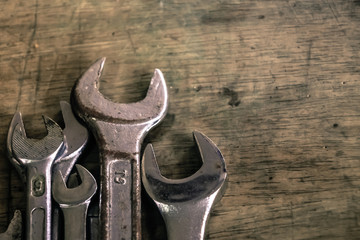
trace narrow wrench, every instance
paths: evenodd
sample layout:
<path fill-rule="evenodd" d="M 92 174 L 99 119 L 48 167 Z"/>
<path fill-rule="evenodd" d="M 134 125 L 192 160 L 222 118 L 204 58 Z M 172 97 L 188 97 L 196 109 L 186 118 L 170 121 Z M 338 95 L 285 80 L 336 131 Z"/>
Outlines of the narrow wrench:
<path fill-rule="evenodd" d="M 152 145 L 150 143 L 145 149 L 142 161 L 142 180 L 146 191 L 156 204 L 164 219 L 167 229 L 168 240 L 201 240 L 204 238 L 205 228 L 213 204 L 221 199 L 224 189 L 224 185 L 227 175 L 224 158 L 219 150 L 211 140 L 199 132 L 194 132 L 194 137 L 199 148 L 203 163 L 202 167 L 195 173 L 191 176 L 183 179 L 168 179 L 162 176 L 158 167 Z"/>
<path fill-rule="evenodd" d="M 89 134 L 87 129 L 82 125 L 78 121 L 73 114 L 71 107 L 69 103 L 65 101 L 60 101 L 61 112 L 66 127 L 62 130 L 66 140 L 67 150 L 64 156 L 60 157 L 56 159 L 53 165 L 52 172 L 54 173 L 60 171 L 66 183 L 75 163 L 84 149 L 88 140 Z M 53 209 L 52 220 L 52 240 L 57 240 L 59 237 L 58 230 L 59 232 L 59 209 L 56 204 Z"/>
<path fill-rule="evenodd" d="M 62 114 L 65 125 L 65 128 L 63 129 L 63 133 L 65 137 L 67 146 L 67 151 L 65 155 L 55 160 L 53 168 L 53 173 L 60 171 L 66 182 L 72 169 L 77 160 L 84 149 L 86 144 L 88 140 L 89 135 L 88 131 L 84 126 L 79 123 L 73 114 L 70 104 L 65 101 L 61 101 L 60 104 Z"/>
<path fill-rule="evenodd" d="M 26 171 L 27 197 L 26 224 L 26 233 L 27 239 L 45 239 L 49 240 L 51 237 L 51 168 L 54 161 L 61 153 L 65 149 L 64 141 L 64 137 L 61 129 L 54 121 L 47 117 L 43 116 L 44 122 L 48 132 L 47 136 L 39 140 L 31 139 L 27 139 L 20 112 L 15 114 L 10 127 L 12 133 L 10 137 L 11 143 L 11 152 L 8 154 L 19 163 L 18 166 Z"/>
<path fill-rule="evenodd" d="M 53 197 L 60 206 L 64 215 L 64 224 L 65 240 L 86 240 L 86 222 L 87 210 L 91 199 L 96 192 L 97 188 L 96 181 L 95 179 L 88 170 L 80 165 L 76 165 L 77 170 L 79 175 L 81 179 L 81 184 L 74 188 L 67 188 L 65 181 L 62 175 L 60 170 L 54 173 L 54 177 L 52 187 Z"/>
<path fill-rule="evenodd" d="M 101 196 L 100 203 L 100 234 L 103 239 L 141 239 L 141 202 L 140 160 L 139 155 L 142 141 L 148 132 L 163 119 L 166 114 L 168 103 L 168 98 L 165 80 L 160 70 L 156 69 L 145 98 L 139 102 L 124 104 L 112 102 L 104 97 L 98 90 L 99 80 L 106 58 L 101 58 L 94 63 L 80 78 L 75 85 L 72 94 L 72 105 L 75 111 L 89 126 L 96 138 L 100 153 L 101 167 L 100 192 Z"/>

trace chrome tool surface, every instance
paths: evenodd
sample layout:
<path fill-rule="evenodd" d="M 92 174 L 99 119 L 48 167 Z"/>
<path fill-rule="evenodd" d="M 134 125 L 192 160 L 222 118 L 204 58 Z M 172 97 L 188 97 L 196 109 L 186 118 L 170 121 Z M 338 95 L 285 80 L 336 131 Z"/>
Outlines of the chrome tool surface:
<path fill-rule="evenodd" d="M 43 117 L 48 134 L 42 139 L 31 139 L 27 138 L 20 112 L 14 114 L 10 127 L 8 137 L 8 144 L 9 156 L 11 156 L 11 161 L 19 172 L 22 177 L 26 182 L 27 197 L 26 218 L 26 239 L 32 240 L 45 239 L 50 240 L 51 236 L 51 177 L 52 173 L 51 170 L 53 163 L 58 157 L 62 156 L 66 149 L 64 142 L 64 136 L 60 127 L 54 121 L 47 117 Z"/>
<path fill-rule="evenodd" d="M 204 238 L 205 228 L 209 215 L 211 209 L 214 203 L 221 199 L 223 192 L 227 175 L 224 158 L 219 150 L 211 140 L 199 132 L 194 132 L 194 137 L 199 148 L 203 163 L 202 167 L 195 173 L 192 176 L 182 179 L 171 180 L 162 176 L 158 167 L 155 155 L 151 143 L 146 147 L 142 161 L 142 178 L 143 184 L 147 192 L 156 204 L 162 215 L 166 224 L 168 240 L 200 240 Z"/>
<path fill-rule="evenodd" d="M 81 184 L 76 187 L 72 188 L 67 187 L 64 179 L 60 170 L 54 173 L 54 177 L 52 187 L 53 197 L 60 206 L 64 215 L 64 232 L 65 240 L 71 240 L 75 239 L 80 240 L 86 240 L 86 220 L 88 207 L 91 199 L 96 192 L 97 188 L 96 181 L 89 171 L 85 168 L 80 165 L 76 165 L 77 170 L 81 180 Z"/>

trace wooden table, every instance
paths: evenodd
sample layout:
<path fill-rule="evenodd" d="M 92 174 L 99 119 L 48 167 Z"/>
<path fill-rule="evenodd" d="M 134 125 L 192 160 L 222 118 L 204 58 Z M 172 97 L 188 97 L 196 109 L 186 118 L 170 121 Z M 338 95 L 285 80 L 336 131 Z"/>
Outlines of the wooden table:
<path fill-rule="evenodd" d="M 190 175 L 202 165 L 191 132 L 196 129 L 204 133 L 215 142 L 225 157 L 229 176 L 228 187 L 220 203 L 214 207 L 206 231 L 206 239 L 360 239 L 360 0 L 256 1 L 215 1 L 211 0 L 159 1 L 103 1 L 95 0 L 73 1 L 18 0 L 14 1 L 2 0 L 0 6 L 0 100 L 0 150 L 0 232 L 4 231 L 15 209 L 25 210 L 25 190 L 16 172 L 7 159 L 5 146 L 8 127 L 15 110 L 22 112 L 27 132 L 30 137 L 40 138 L 46 134 L 41 118 L 43 113 L 61 122 L 59 100 L 69 100 L 71 89 L 76 79 L 99 57 L 106 56 L 107 60 L 100 89 L 103 94 L 117 102 L 134 102 L 144 97 L 154 68 L 161 68 L 167 81 L 170 98 L 169 112 L 162 125 L 149 134 L 145 142 L 153 142 L 162 174 L 170 178 L 182 178 Z M 164 224 L 151 201 L 144 193 L 144 206 L 143 231 L 144 239 L 165 239 Z M 79 161 L 97 174 L 98 169 L 97 157 Z"/>

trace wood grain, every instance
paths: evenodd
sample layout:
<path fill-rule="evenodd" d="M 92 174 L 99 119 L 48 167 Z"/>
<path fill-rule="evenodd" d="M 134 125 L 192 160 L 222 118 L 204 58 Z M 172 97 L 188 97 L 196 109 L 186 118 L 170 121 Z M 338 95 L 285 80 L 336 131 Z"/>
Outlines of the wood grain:
<path fill-rule="evenodd" d="M 153 143 L 162 173 L 168 178 L 180 178 L 190 175 L 202 164 L 192 138 L 192 131 L 196 129 L 204 133 L 215 142 L 225 157 L 229 176 L 228 186 L 222 201 L 213 209 L 206 231 L 206 239 L 360 239 L 360 30 L 360 0 L 256 1 L 215 1 L 211 0 L 157 1 L 100 1 L 94 0 L 72 1 L 18 0 L 12 1 L 0 0 L 0 11 L 0 100 L 0 151 L 0 231 L 4 231 L 15 209 L 24 209 L 24 189 L 15 171 L 6 157 L 5 145 L 8 126 L 15 110 L 23 113 L 26 128 L 29 136 L 40 137 L 46 134 L 41 121 L 41 113 L 61 121 L 59 101 L 69 99 L 71 89 L 75 81 L 86 68 L 99 57 L 106 56 L 107 60 L 100 90 L 113 101 L 128 102 L 139 100 L 144 96 L 154 68 L 161 68 L 168 83 L 170 98 L 169 113 L 162 125 L 150 133 L 146 141 Z M 144 193 L 144 239 L 163 239 L 165 235 L 163 222 L 148 198 Z M 95 158 L 90 161 L 82 160 L 96 173 L 98 165 Z"/>

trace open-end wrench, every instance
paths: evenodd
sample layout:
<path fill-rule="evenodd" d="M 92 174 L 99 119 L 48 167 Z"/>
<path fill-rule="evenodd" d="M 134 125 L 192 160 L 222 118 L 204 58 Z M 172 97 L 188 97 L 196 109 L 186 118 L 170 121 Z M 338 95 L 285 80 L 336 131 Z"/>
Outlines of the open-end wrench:
<path fill-rule="evenodd" d="M 27 138 L 20 113 L 15 114 L 10 126 L 11 136 L 7 139 L 11 141 L 11 152 L 8 153 L 12 158 L 12 162 L 17 161 L 18 169 L 24 169 L 26 173 L 27 196 L 26 223 L 26 239 L 51 239 L 51 168 L 56 157 L 61 156 L 61 152 L 65 151 L 64 138 L 61 128 L 55 122 L 49 118 L 44 116 L 43 118 L 48 133 L 47 136 L 39 140 Z"/>
<path fill-rule="evenodd" d="M 194 137 L 199 148 L 203 163 L 202 167 L 195 173 L 191 176 L 183 179 L 168 179 L 162 176 L 158 167 L 152 145 L 150 143 L 145 149 L 142 161 L 142 180 L 145 188 L 150 197 L 154 200 L 164 219 L 167 229 L 168 240 L 202 240 L 204 237 L 206 223 L 209 217 L 210 210 L 214 203 L 220 200 L 223 194 L 224 186 L 227 175 L 224 158 L 219 150 L 211 140 L 199 132 L 194 132 Z"/>
<path fill-rule="evenodd" d="M 63 129 L 63 133 L 65 137 L 67 148 L 67 150 L 64 156 L 57 158 L 54 162 L 52 170 L 53 173 L 60 171 L 66 183 L 75 163 L 84 149 L 88 140 L 89 134 L 87 129 L 82 125 L 78 121 L 73 114 L 71 107 L 69 103 L 65 101 L 60 102 L 61 111 L 65 125 L 65 128 Z M 57 240 L 59 236 L 58 232 L 59 230 L 59 209 L 56 205 L 53 209 L 52 220 L 52 240 Z"/>
<path fill-rule="evenodd" d="M 79 175 L 81 179 L 81 184 L 74 188 L 67 188 L 65 181 L 60 171 L 55 172 L 52 187 L 53 197 L 60 206 L 64 215 L 64 224 L 65 240 L 86 240 L 86 222 L 87 210 L 91 199 L 96 192 L 97 188 L 96 181 L 95 179 L 88 170 L 80 165 L 76 165 L 77 170 Z"/>
<path fill-rule="evenodd" d="M 138 102 L 126 104 L 115 103 L 105 98 L 99 91 L 99 79 L 104 66 L 105 58 L 101 58 L 92 65 L 80 78 L 75 85 L 72 94 L 72 105 L 76 113 L 88 124 L 96 139 L 100 153 L 101 167 L 100 192 L 101 196 L 100 203 L 100 234 L 103 239 L 141 239 L 141 201 L 140 163 L 139 156 L 142 141 L 150 129 L 159 123 L 165 116 L 168 104 L 168 98 L 165 80 L 160 70 L 156 69 L 145 98 Z"/>

